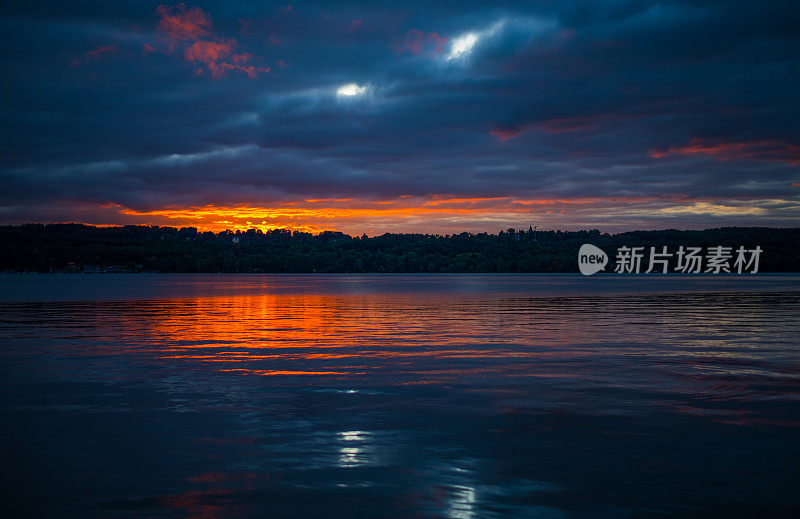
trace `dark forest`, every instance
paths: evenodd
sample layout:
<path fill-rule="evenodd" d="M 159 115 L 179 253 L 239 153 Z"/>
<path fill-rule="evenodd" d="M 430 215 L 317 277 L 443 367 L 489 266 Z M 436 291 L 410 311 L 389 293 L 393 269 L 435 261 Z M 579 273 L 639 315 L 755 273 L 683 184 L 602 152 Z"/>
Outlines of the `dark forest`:
<path fill-rule="evenodd" d="M 339 232 L 325 232 L 315 235 L 291 230 L 199 232 L 195 229 L 147 226 L 101 227 L 71 224 L 0 226 L 0 270 L 10 272 L 163 272 L 292 273 L 373 272 L 379 273 L 520 272 L 562 273 L 577 272 L 577 251 L 583 243 L 590 243 L 603 249 L 610 257 L 605 272 L 613 272 L 615 255 L 619 246 L 644 247 L 644 266 L 651 246 L 660 252 L 665 245 L 672 254 L 680 247 L 741 247 L 762 247 L 759 272 L 800 272 L 800 228 L 727 227 L 697 231 L 678 230 L 634 231 L 611 235 L 595 230 L 572 231 L 507 229 L 495 234 L 464 233 L 448 235 L 412 234 L 388 234 L 372 237 L 355 237 Z"/>

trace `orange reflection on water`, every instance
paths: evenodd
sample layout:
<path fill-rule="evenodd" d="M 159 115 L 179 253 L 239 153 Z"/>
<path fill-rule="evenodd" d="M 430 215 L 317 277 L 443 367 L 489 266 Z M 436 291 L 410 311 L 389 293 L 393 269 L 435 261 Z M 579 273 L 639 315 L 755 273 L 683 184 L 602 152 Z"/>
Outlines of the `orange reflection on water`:
<path fill-rule="evenodd" d="M 131 303 L 115 309 L 116 329 L 121 335 L 102 343 L 110 350 L 147 355 L 146 359 L 176 367 L 264 377 L 298 377 L 304 380 L 350 377 L 395 385 L 449 383 L 476 377 L 509 381 L 530 378 L 602 379 L 619 365 L 636 366 L 639 361 L 653 355 L 698 376 L 708 371 L 706 358 L 713 359 L 714 375 L 735 374 L 741 364 L 753 369 L 750 357 L 759 354 L 747 347 L 730 349 L 713 337 L 726 326 L 740 326 L 743 319 L 762 323 L 764 315 L 730 317 L 715 304 L 705 304 L 700 296 L 685 296 L 679 320 L 668 301 L 633 298 L 527 298 L 514 295 L 473 295 L 461 293 L 362 293 L 363 287 L 355 283 L 334 294 L 305 293 L 268 293 L 271 287 L 265 284 L 264 293 Z M 651 345 L 669 336 L 677 339 L 669 347 L 653 350 Z M 645 386 L 651 381 L 629 370 L 623 375 Z M 688 333 L 695 333 L 691 342 L 681 339 Z"/>
<path fill-rule="evenodd" d="M 121 328 L 129 334 L 127 339 L 140 345 L 146 341 L 155 357 L 163 362 L 183 362 L 194 368 L 207 368 L 215 371 L 263 376 L 379 376 L 412 378 L 401 382 L 454 380 L 467 371 L 479 372 L 489 376 L 512 375 L 516 360 L 527 364 L 533 359 L 544 361 L 557 354 L 546 345 L 552 338 L 553 327 L 561 327 L 552 314 L 537 326 L 526 312 L 519 312 L 519 300 L 474 298 L 449 294 L 415 296 L 398 294 L 357 294 L 309 294 L 295 295 L 277 294 L 249 295 L 154 302 L 146 308 L 128 314 Z M 565 326 L 561 331 L 559 341 L 570 340 L 576 343 L 588 338 L 586 327 Z M 574 358 L 593 354 L 590 350 L 575 347 L 571 353 Z M 548 367 L 542 363 L 541 372 L 546 374 Z"/>
<path fill-rule="evenodd" d="M 333 371 L 299 371 L 277 370 L 259 370 L 249 369 L 233 368 L 231 369 L 222 369 L 217 371 L 226 372 L 234 372 L 238 371 L 253 375 L 267 376 L 282 375 L 339 375 L 346 374 L 349 372 Z"/>

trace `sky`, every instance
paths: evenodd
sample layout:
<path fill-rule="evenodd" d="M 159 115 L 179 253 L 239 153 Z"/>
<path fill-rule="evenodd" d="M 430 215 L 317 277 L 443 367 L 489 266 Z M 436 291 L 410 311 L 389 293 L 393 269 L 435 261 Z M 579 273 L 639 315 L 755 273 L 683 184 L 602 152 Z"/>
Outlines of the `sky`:
<path fill-rule="evenodd" d="M 2 75 L 0 161 L 0 224 L 75 222 L 97 225 L 143 224 L 197 227 L 202 230 L 286 228 L 312 232 L 339 230 L 350 234 L 492 232 L 512 228 L 625 230 L 733 226 L 798 226 L 800 216 L 800 9 L 795 1 L 692 1 L 650 2 L 643 0 L 498 2 L 216 2 L 80 1 L 4 2 L 0 24 Z"/>

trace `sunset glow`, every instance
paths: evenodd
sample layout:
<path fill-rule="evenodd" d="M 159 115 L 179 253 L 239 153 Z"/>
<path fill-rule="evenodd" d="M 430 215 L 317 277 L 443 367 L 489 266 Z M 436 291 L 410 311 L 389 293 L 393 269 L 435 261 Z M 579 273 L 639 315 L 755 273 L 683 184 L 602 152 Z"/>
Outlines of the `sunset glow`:
<path fill-rule="evenodd" d="M 686 197 L 648 197 L 521 199 L 510 197 L 483 197 L 469 198 L 434 196 L 422 197 L 407 196 L 388 200 L 361 200 L 349 198 L 310 199 L 258 205 L 239 204 L 137 209 L 115 204 L 105 204 L 97 209 L 102 220 L 84 222 L 99 225 L 112 220 L 116 224 L 166 225 L 180 227 L 194 227 L 201 231 L 212 231 L 257 229 L 264 231 L 281 228 L 305 232 L 342 231 L 357 235 L 363 233 L 373 236 L 387 232 L 400 232 L 404 229 L 419 232 L 435 231 L 444 234 L 461 232 L 471 221 L 473 230 L 490 232 L 497 228 L 525 228 L 545 222 L 569 222 L 570 226 L 591 228 L 616 219 L 628 219 L 644 222 L 650 218 L 669 217 L 687 217 L 774 216 L 800 208 L 800 203 L 787 199 L 747 200 L 699 200 Z"/>

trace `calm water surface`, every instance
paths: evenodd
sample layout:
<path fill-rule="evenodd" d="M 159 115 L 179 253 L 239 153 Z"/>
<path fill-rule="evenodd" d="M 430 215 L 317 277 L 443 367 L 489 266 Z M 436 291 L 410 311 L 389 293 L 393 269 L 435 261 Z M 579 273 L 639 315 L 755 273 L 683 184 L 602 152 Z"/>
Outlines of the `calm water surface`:
<path fill-rule="evenodd" d="M 410 276 L 1 275 L 0 284 L 0 413 L 5 481 L 0 511 L 3 516 L 100 517 L 440 517 L 444 518 L 699 517 L 799 517 L 800 506 L 800 276 L 621 277 L 450 275 Z"/>

